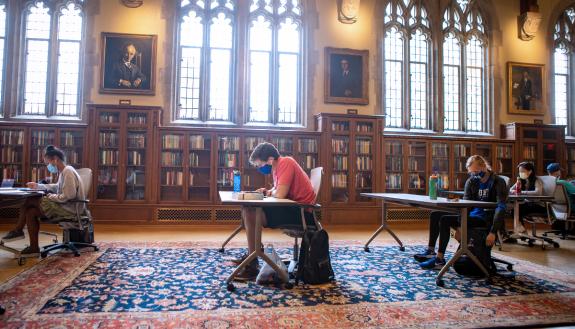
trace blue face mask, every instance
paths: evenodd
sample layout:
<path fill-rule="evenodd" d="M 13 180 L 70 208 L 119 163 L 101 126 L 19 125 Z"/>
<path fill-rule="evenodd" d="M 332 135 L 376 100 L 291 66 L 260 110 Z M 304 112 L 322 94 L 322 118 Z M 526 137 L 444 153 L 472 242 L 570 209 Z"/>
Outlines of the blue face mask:
<path fill-rule="evenodd" d="M 479 173 L 475 173 L 475 172 L 470 173 L 470 175 L 472 179 L 480 179 L 484 177 L 485 176 L 485 172 L 481 171 Z"/>
<path fill-rule="evenodd" d="M 47 166 L 48 171 L 53 174 L 57 174 L 58 173 L 58 169 L 57 168 L 54 164 L 50 163 Z"/>
<path fill-rule="evenodd" d="M 261 173 L 265 175 L 267 175 L 271 174 L 272 170 L 272 165 L 267 164 L 257 168 L 257 170 Z"/>

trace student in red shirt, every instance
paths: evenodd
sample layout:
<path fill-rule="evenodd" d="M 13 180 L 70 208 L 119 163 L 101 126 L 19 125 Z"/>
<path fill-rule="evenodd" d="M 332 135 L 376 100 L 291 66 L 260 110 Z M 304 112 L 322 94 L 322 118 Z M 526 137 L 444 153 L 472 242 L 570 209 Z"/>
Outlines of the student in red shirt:
<path fill-rule="evenodd" d="M 268 196 L 279 198 L 281 199 L 286 198 L 297 202 L 310 204 L 314 203 L 316 197 L 310 180 L 306 173 L 292 157 L 282 157 L 277 149 L 273 144 L 267 143 L 261 143 L 255 148 L 250 156 L 250 163 L 256 165 L 262 174 L 272 174 L 274 185 L 272 189 L 261 188 L 257 190 Z M 281 206 L 283 207 L 263 207 L 264 217 L 262 227 L 274 228 L 283 227 L 287 225 L 297 225 L 301 223 L 301 213 L 299 207 Z M 255 218 L 256 214 L 255 209 L 247 209 L 246 216 L 244 220 L 248 243 L 249 254 L 255 250 Z M 259 272 L 257 259 L 256 259 L 235 277 L 239 280 L 251 280 L 255 278 Z M 310 225 L 314 225 L 313 216 L 311 212 L 305 212 L 306 222 Z"/>

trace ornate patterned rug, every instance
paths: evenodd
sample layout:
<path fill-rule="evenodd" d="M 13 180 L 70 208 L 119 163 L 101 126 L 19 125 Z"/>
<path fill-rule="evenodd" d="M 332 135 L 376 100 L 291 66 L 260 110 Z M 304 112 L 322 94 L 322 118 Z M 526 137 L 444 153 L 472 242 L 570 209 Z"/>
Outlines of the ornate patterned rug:
<path fill-rule="evenodd" d="M 319 328 L 358 328 L 381 327 L 395 328 L 524 326 L 575 323 L 575 276 L 514 259 L 516 275 L 495 278 L 493 283 L 461 277 L 451 269 L 445 277 L 445 288 L 436 287 L 434 278 L 437 272 L 420 269 L 411 257 L 421 246 L 407 247 L 403 253 L 395 246 L 374 246 L 369 253 L 364 252 L 359 243 L 336 241 L 332 243 L 331 253 L 336 279 L 333 283 L 316 286 L 299 285 L 290 290 L 250 283 L 236 284 L 236 292 L 228 292 L 223 281 L 234 270 L 230 259 L 245 251 L 238 247 L 226 250 L 224 254 L 218 252 L 215 244 L 195 242 L 169 243 L 102 243 L 100 252 L 87 252 L 77 258 L 70 255 L 52 256 L 0 286 L 0 305 L 6 306 L 7 312 L 0 320 L 0 328 L 10 328 L 267 328 L 300 327 Z M 289 248 L 280 248 L 280 254 L 289 254 Z"/>

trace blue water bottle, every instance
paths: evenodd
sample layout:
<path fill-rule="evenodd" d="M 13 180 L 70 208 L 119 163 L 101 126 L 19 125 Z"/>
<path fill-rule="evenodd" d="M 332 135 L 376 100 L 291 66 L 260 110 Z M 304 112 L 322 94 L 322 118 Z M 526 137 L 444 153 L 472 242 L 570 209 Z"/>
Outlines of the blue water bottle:
<path fill-rule="evenodd" d="M 233 173 L 233 188 L 234 192 L 240 192 L 241 190 L 241 178 L 240 171 L 238 170 L 234 170 Z"/>

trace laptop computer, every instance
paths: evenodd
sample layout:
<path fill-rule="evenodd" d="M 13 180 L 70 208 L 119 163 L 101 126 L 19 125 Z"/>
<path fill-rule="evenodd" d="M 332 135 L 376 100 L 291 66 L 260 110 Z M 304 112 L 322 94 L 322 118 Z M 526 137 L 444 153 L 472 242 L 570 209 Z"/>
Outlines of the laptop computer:
<path fill-rule="evenodd" d="M 4 178 L 0 186 L 2 188 L 10 188 L 14 187 L 15 180 L 13 179 Z"/>

